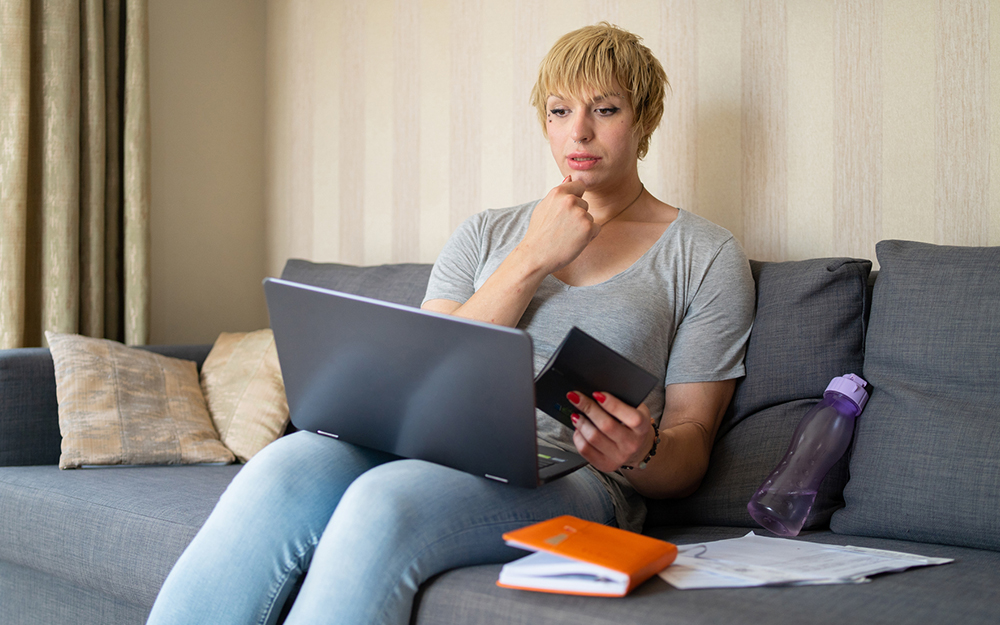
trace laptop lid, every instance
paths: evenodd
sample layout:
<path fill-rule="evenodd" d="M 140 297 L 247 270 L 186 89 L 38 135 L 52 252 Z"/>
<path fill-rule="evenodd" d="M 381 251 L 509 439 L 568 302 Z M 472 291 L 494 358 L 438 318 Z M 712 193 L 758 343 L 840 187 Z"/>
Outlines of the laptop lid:
<path fill-rule="evenodd" d="M 537 465 L 535 410 L 531 339 L 525 332 L 268 277 L 264 286 L 292 421 L 294 426 L 403 457 L 427 460 L 514 485 L 532 487 L 540 483 Z"/>

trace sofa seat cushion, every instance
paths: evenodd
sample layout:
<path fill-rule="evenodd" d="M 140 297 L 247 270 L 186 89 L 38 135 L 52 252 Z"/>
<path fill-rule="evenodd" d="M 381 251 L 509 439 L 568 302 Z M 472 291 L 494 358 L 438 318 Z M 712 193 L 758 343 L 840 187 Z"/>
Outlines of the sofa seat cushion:
<path fill-rule="evenodd" d="M 150 607 L 169 570 L 205 520 L 228 484 L 239 470 L 240 465 L 215 466 L 123 467 L 60 471 L 56 466 L 0 467 L 0 560 L 65 579 L 74 585 L 108 594 L 130 603 Z"/>
<path fill-rule="evenodd" d="M 757 311 L 745 354 L 746 376 L 738 382 L 732 402 L 719 430 L 708 471 L 698 491 L 688 499 L 649 501 L 647 525 L 718 525 L 749 526 L 755 524 L 746 509 L 748 500 L 781 459 L 801 418 L 821 397 L 831 378 L 848 373 L 861 373 L 864 360 L 865 315 L 869 304 L 868 280 L 871 261 L 840 258 L 773 263 L 750 261 L 757 292 Z M 806 528 L 825 527 L 834 511 L 843 505 L 842 491 L 847 479 L 847 458 L 835 464 L 822 484 Z"/>
<path fill-rule="evenodd" d="M 803 536 L 804 540 L 894 550 L 956 559 L 954 563 L 877 576 L 868 584 L 677 591 L 656 576 L 625 598 L 602 598 L 547 594 L 505 589 L 494 586 L 502 565 L 479 566 L 449 571 L 422 588 L 414 611 L 417 625 L 468 623 L 599 625 L 622 623 L 639 625 L 764 623 L 778 625 L 867 623 L 865 624 L 938 623 L 984 624 L 1000 622 L 1000 603 L 993 597 L 1000 578 L 1000 553 L 994 551 L 839 535 L 823 532 Z M 699 528 L 672 531 L 663 527 L 652 534 L 680 545 L 743 536 L 749 528 Z"/>
<path fill-rule="evenodd" d="M 834 515 L 831 527 L 836 532 L 913 540 L 931 541 L 1000 550 L 1000 331 L 1000 247 L 953 247 L 901 241 L 882 241 L 876 248 L 881 267 L 874 291 L 863 376 L 872 384 L 872 395 L 856 427 L 844 508 Z"/>
<path fill-rule="evenodd" d="M 140 606 L 90 589 L 82 588 L 62 578 L 58 578 L 35 570 L 0 560 L 0 623 L 7 625 L 52 625 L 61 624 L 84 625 L 143 625 L 151 608 L 147 605 Z"/>

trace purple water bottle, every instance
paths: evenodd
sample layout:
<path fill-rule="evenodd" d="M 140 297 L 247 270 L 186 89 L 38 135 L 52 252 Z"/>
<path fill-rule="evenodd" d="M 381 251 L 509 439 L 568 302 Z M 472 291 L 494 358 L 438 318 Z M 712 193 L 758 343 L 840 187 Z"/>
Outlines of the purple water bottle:
<path fill-rule="evenodd" d="M 753 496 L 747 506 L 750 514 L 761 526 L 779 536 L 796 536 L 800 531 L 814 502 L 819 485 L 835 462 L 843 456 L 852 438 L 856 418 L 862 411 L 868 400 L 867 382 L 853 373 L 833 379 L 824 392 L 824 398 L 805 415 L 797 427 L 784 457 Z"/>

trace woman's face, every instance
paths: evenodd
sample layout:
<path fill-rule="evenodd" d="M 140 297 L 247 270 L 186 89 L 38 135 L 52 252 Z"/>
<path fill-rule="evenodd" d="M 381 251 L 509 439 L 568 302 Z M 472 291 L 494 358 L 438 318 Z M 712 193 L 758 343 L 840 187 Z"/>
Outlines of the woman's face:
<path fill-rule="evenodd" d="M 551 151 L 563 176 L 572 175 L 573 180 L 583 181 L 588 190 L 609 189 L 627 183 L 630 176 L 637 175 L 637 154 L 639 138 L 632 130 L 634 111 L 616 82 L 606 92 L 591 90 L 575 96 L 560 94 L 550 95 L 546 102 L 546 127 Z"/>

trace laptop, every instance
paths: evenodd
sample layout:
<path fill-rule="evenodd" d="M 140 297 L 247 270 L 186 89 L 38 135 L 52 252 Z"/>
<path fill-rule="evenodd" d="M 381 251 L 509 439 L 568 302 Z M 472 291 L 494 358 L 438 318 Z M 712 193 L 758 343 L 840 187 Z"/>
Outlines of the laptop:
<path fill-rule="evenodd" d="M 295 427 L 406 458 L 427 460 L 510 485 L 533 488 L 568 474 L 587 463 L 580 455 L 537 444 L 532 344 L 526 332 L 274 278 L 266 278 L 264 288 L 292 422 Z"/>

